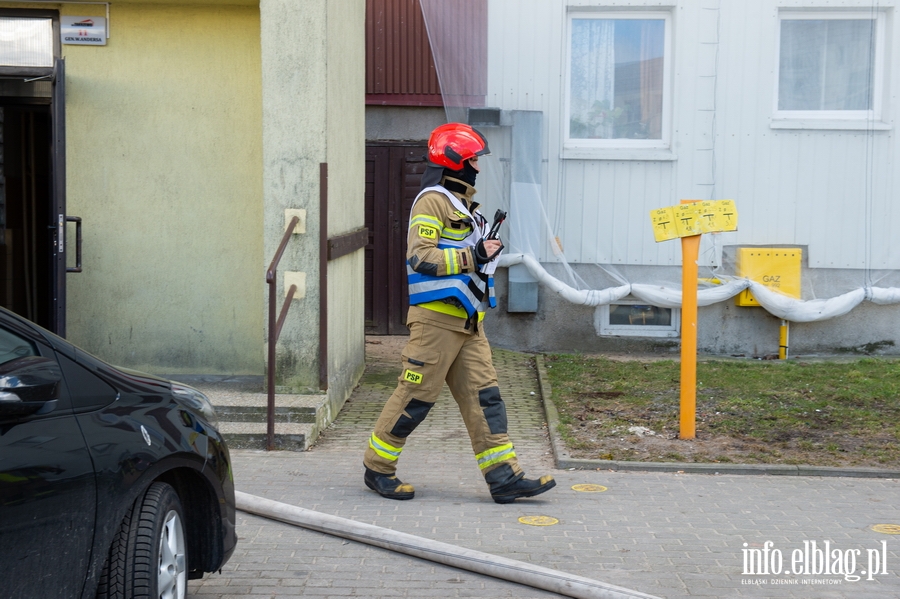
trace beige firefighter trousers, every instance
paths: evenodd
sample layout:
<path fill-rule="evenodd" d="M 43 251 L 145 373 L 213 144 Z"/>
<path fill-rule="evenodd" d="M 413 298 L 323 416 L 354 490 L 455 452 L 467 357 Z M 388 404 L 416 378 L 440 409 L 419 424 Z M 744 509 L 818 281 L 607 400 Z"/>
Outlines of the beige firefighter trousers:
<path fill-rule="evenodd" d="M 395 474 L 397 461 L 408 437 L 426 417 L 446 382 L 457 403 L 470 437 L 473 450 L 482 473 L 490 485 L 501 486 L 524 476 L 507 433 L 507 419 L 505 406 L 500 396 L 496 372 L 493 366 L 490 347 L 481 326 L 475 333 L 458 332 L 419 322 L 409 324 L 410 338 L 402 354 L 402 369 L 397 387 L 385 405 L 377 422 L 364 457 L 365 467 L 383 474 Z"/>

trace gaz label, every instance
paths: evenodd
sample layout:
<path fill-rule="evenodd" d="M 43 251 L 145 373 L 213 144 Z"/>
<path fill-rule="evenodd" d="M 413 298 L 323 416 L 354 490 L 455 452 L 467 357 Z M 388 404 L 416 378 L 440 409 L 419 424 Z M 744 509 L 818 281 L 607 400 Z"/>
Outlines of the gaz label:
<path fill-rule="evenodd" d="M 406 370 L 404 374 L 404 379 L 409 382 L 416 384 L 421 384 L 424 378 L 422 374 L 410 370 Z"/>
<path fill-rule="evenodd" d="M 707 201 L 691 200 L 684 200 L 682 204 L 652 210 L 650 214 L 655 241 L 659 242 L 682 237 L 699 235 L 705 233 L 715 233 L 737 230 L 737 213 L 734 200 L 711 200 Z"/>
<path fill-rule="evenodd" d="M 719 200 L 713 203 L 715 204 L 714 209 L 715 213 L 714 220 L 715 224 L 713 226 L 715 230 L 724 232 L 737 230 L 737 213 L 734 200 Z"/>
<path fill-rule="evenodd" d="M 673 207 L 676 225 L 680 237 L 692 236 L 701 234 L 700 221 L 701 216 L 699 202 L 693 202 Z"/>
<path fill-rule="evenodd" d="M 654 237 L 657 242 L 678 238 L 678 231 L 675 222 L 674 207 L 666 207 L 651 211 L 651 220 L 653 227 Z"/>

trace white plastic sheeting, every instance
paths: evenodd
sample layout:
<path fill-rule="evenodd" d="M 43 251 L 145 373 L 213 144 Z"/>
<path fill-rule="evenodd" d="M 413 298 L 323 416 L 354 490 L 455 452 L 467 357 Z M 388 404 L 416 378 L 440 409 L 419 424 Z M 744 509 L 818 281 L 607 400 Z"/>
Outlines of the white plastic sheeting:
<path fill-rule="evenodd" d="M 489 96 L 502 104 L 494 107 L 508 117 L 497 126 L 483 130 L 490 140 L 493 155 L 482 157 L 478 186 L 480 200 L 511 212 L 504 241 L 512 254 L 501 257 L 500 266 L 524 265 L 536 281 L 572 304 L 596 307 L 617 302 L 629 295 L 649 304 L 667 308 L 681 308 L 680 270 L 662 260 L 654 262 L 659 269 L 641 261 L 634 262 L 616 250 L 600 264 L 591 260 L 599 255 L 583 249 L 585 233 L 578 223 L 562 223 L 557 212 L 567 203 L 596 201 L 558 186 L 548 188 L 544 170 L 548 161 L 556 160 L 560 148 L 548 145 L 546 129 L 517 126 L 515 114 L 525 112 L 536 114 L 556 128 L 561 115 L 506 94 Z M 865 301 L 880 305 L 900 304 L 900 271 L 884 269 L 878 261 L 866 260 L 849 268 L 804 268 L 802 274 L 802 299 L 787 297 L 757 282 L 738 276 L 734 264 L 723 264 L 723 237 L 705 234 L 699 262 L 702 271 L 697 300 L 700 307 L 728 300 L 748 287 L 762 308 L 777 317 L 794 322 L 817 322 L 846 314 Z M 518 51 L 492 57 L 491 49 L 547 45 L 552 38 L 548 23 L 541 39 L 527 38 L 529 29 L 511 17 L 524 18 L 546 4 L 533 2 L 520 12 L 510 0 L 477 0 L 458 4 L 440 0 L 420 0 L 440 82 L 448 121 L 465 121 L 469 115 L 466 94 L 485 66 L 466 62 L 458 47 L 459 10 L 483 10 L 488 19 L 501 19 L 508 26 L 487 26 L 487 32 L 503 38 L 501 47 L 486 40 L 487 74 L 497 76 L 490 63 L 501 59 L 505 67 L 516 66 Z M 871 248 L 876 212 L 867 209 L 868 224 L 863 234 L 843 240 L 846 245 Z M 868 153 L 861 175 L 866 181 L 864 201 L 870 203 L 875 174 Z M 578 264 L 577 272 L 566 258 L 562 241 L 568 233 Z M 528 77 L 540 72 L 523 65 L 502 72 Z M 564 281 L 548 273 L 540 261 L 560 267 Z M 634 232 L 635 223 L 618 221 L 615 227 Z M 796 239 L 784 238 L 783 245 L 795 247 L 803 244 Z M 555 3 L 561 15 L 567 3 Z M 596 275 L 589 285 L 581 277 Z M 609 204 L 610 216 L 617 214 Z M 563 21 L 555 22 L 557 27 L 564 27 Z M 486 81 L 490 91 L 494 82 Z M 545 78 L 555 74 L 544 71 Z M 572 187 L 578 192 L 578 180 Z"/>

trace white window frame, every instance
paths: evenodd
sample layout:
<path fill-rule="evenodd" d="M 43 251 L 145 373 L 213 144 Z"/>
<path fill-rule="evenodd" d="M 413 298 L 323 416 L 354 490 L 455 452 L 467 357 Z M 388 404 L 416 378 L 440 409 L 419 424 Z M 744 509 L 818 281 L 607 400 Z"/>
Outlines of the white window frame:
<path fill-rule="evenodd" d="M 886 11 L 808 10 L 779 10 L 777 41 L 775 56 L 773 111 L 770 126 L 774 129 L 845 129 L 849 130 L 890 129 L 891 125 L 883 121 L 884 108 L 886 33 Z M 869 20 L 875 22 L 874 75 L 873 80 L 873 102 L 871 110 L 779 110 L 782 23 L 786 20 Z"/>
<path fill-rule="evenodd" d="M 680 336 L 680 325 L 681 310 L 677 308 L 669 308 L 671 312 L 671 324 L 667 326 L 657 325 L 619 325 L 610 323 L 610 304 L 599 306 L 597 327 L 601 336 L 621 336 L 667 338 L 676 338 Z M 644 301 L 633 299 L 616 300 L 612 305 L 651 305 Z"/>
<path fill-rule="evenodd" d="M 674 160 L 671 149 L 672 74 L 673 58 L 672 31 L 672 15 L 671 11 L 635 10 L 570 10 L 567 15 L 565 58 L 565 75 L 563 83 L 563 121 L 562 125 L 563 137 L 562 157 L 580 159 L 655 160 Z M 664 51 L 661 132 L 661 139 L 579 139 L 570 137 L 570 94 L 571 72 L 572 23 L 573 19 L 623 19 L 642 20 L 655 19 L 664 20 Z"/>

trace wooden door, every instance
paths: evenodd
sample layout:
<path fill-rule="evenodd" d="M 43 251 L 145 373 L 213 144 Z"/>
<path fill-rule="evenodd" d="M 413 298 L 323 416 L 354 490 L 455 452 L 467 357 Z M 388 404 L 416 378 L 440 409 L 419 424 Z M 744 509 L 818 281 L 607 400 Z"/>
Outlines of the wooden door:
<path fill-rule="evenodd" d="M 406 281 L 406 242 L 409 214 L 412 204 L 419 190 L 421 178 L 426 166 L 424 157 L 426 152 L 425 143 L 381 143 L 367 144 L 366 157 L 366 225 L 369 231 L 369 242 L 365 250 L 365 311 L 366 333 L 376 335 L 403 335 L 408 333 L 405 323 L 408 307 L 408 293 Z"/>

